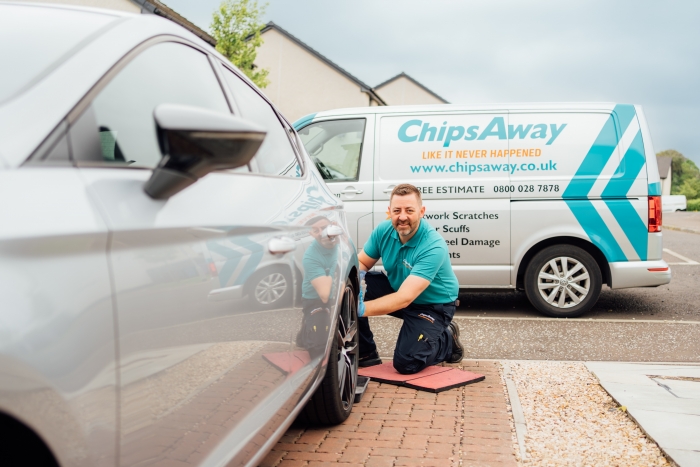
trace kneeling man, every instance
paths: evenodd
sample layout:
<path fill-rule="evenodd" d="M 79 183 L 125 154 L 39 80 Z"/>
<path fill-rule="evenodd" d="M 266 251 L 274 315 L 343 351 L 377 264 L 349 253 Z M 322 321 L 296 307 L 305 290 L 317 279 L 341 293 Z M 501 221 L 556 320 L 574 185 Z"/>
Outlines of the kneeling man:
<path fill-rule="evenodd" d="M 445 241 L 423 218 L 425 211 L 420 192 L 414 185 L 402 184 L 393 188 L 389 207 L 391 219 L 381 223 L 375 229 L 359 254 L 361 271 L 369 271 L 381 257 L 387 275 L 378 272 L 360 273 L 365 277 L 366 291 L 358 309 L 360 338 L 360 366 L 364 367 L 381 364 L 367 317 L 388 314 L 403 319 L 394 354 L 393 363 L 395 369 L 402 374 L 413 374 L 427 367 L 441 362 L 456 363 L 463 359 L 463 347 L 459 340 L 459 328 L 452 320 L 455 311 L 459 289 L 457 280 L 451 266 L 449 254 Z"/>

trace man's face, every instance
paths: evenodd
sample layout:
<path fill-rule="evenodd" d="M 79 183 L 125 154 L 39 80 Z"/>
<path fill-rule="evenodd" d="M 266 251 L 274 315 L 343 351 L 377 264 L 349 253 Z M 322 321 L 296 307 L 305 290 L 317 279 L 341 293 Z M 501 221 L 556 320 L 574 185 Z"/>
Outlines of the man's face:
<path fill-rule="evenodd" d="M 401 237 L 403 242 L 407 241 L 411 238 L 418 228 L 422 217 L 425 211 L 425 208 L 414 193 L 403 196 L 394 195 L 391 199 L 389 207 L 392 225 Z"/>
<path fill-rule="evenodd" d="M 316 241 L 322 246 L 326 248 L 331 248 L 335 245 L 336 237 L 323 237 L 322 234 L 323 232 L 330 223 L 327 219 L 322 219 L 317 222 L 311 225 L 311 234 Z"/>

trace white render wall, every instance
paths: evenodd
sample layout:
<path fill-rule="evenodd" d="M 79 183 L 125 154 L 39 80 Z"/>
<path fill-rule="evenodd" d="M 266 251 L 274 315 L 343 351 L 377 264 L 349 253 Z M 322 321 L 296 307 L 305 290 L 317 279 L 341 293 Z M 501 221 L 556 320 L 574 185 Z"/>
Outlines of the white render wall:
<path fill-rule="evenodd" d="M 109 9 L 122 11 L 137 14 L 141 12 L 141 7 L 130 0 L 39 0 L 43 3 L 50 3 L 57 4 L 72 5 L 84 7 Z"/>
<path fill-rule="evenodd" d="M 265 32 L 262 36 L 264 43 L 258 50 L 255 63 L 258 67 L 270 70 L 268 77 L 270 84 L 262 90 L 291 123 L 306 114 L 338 108 L 370 106 L 369 95 L 360 91 L 360 86 L 273 28 Z"/>
<path fill-rule="evenodd" d="M 405 76 L 401 76 L 395 80 L 375 89 L 382 99 L 389 105 L 415 105 L 438 104 L 444 104 L 445 102 L 439 99 L 416 84 Z"/>

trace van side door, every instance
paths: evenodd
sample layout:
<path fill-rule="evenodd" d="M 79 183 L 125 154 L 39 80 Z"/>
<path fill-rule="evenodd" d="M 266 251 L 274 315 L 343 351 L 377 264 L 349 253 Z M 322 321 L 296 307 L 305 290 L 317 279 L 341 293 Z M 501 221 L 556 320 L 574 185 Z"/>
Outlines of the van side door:
<path fill-rule="evenodd" d="M 344 203 L 351 237 L 359 251 L 373 229 L 373 165 L 374 135 L 374 115 L 364 115 L 360 116 L 345 116 L 331 120 L 316 121 L 297 130 L 305 147 L 331 191 Z"/>
<path fill-rule="evenodd" d="M 388 209 L 391 191 L 397 184 L 410 183 L 420 188 L 426 209 L 425 218 L 444 238 L 448 246 L 454 271 L 461 287 L 507 287 L 511 286 L 510 269 L 510 167 L 507 154 L 508 144 L 506 133 L 508 115 L 506 111 L 448 113 L 395 114 L 378 117 L 374 177 L 375 225 L 389 218 Z"/>

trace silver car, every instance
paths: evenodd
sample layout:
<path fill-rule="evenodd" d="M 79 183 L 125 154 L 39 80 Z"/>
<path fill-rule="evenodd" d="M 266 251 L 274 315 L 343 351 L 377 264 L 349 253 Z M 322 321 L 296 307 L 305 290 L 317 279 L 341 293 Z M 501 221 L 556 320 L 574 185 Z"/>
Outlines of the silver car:
<path fill-rule="evenodd" d="M 357 262 L 341 203 L 326 187 L 291 126 L 247 79 L 211 47 L 173 22 L 150 15 L 139 16 L 79 8 L 0 3 L 0 463 L 6 465 L 114 466 L 181 465 L 256 465 L 298 415 L 312 423 L 332 424 L 344 421 L 352 410 L 357 376 Z"/>

